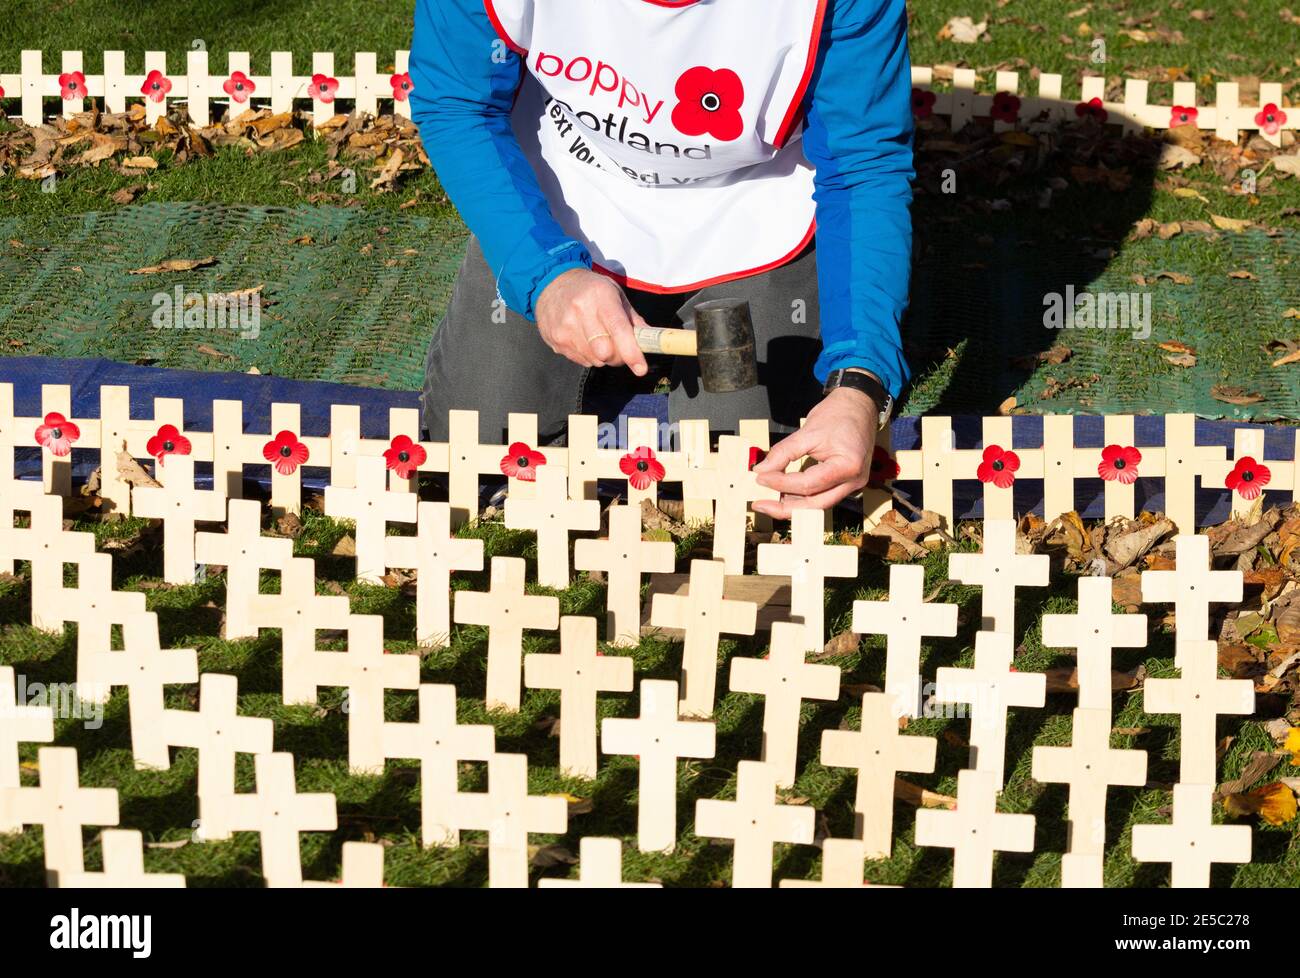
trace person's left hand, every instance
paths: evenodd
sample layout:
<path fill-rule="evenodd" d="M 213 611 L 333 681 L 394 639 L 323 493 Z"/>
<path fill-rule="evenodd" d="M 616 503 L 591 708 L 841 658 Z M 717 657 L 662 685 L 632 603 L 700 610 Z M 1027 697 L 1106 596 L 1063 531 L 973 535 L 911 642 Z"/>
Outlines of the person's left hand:
<path fill-rule="evenodd" d="M 752 504 L 753 510 L 776 519 L 789 519 L 793 510 L 803 508 L 828 509 L 867 485 L 878 424 L 878 408 L 873 399 L 861 391 L 841 387 L 830 392 L 809 414 L 803 427 L 778 443 L 754 469 L 759 485 L 781 492 L 780 501 L 760 500 Z M 799 472 L 785 473 L 789 464 L 806 455 L 817 463 Z"/>

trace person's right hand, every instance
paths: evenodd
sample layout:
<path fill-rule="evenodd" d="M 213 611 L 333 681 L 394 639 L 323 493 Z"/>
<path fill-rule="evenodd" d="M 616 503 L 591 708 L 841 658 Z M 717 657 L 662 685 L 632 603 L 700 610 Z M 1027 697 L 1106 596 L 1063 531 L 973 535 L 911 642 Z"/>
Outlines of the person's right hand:
<path fill-rule="evenodd" d="M 620 287 L 602 274 L 580 268 L 570 270 L 558 276 L 545 289 L 537 301 L 537 322 L 542 338 L 553 351 L 584 367 L 626 365 L 636 376 L 645 376 L 648 370 L 644 355 L 636 343 L 634 329 L 647 325 L 631 306 Z"/>

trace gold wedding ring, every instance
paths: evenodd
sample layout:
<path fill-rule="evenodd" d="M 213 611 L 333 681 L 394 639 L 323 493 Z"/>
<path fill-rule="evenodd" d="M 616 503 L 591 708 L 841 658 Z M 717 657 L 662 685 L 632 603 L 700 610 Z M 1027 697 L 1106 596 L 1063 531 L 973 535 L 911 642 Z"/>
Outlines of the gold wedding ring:
<path fill-rule="evenodd" d="M 612 338 L 611 334 L 607 332 L 603 332 L 586 337 L 589 344 L 600 338 Z"/>

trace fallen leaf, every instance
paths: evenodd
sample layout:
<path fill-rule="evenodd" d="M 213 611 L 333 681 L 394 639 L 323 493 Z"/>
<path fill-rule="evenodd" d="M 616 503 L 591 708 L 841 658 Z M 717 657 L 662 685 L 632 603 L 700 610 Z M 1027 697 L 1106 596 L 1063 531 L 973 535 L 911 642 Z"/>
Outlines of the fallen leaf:
<path fill-rule="evenodd" d="M 1254 404 L 1263 401 L 1264 397 L 1257 393 L 1246 391 L 1243 387 L 1228 385 L 1216 385 L 1211 388 L 1210 394 L 1213 398 L 1223 402 L 1241 406 Z"/>
<path fill-rule="evenodd" d="M 1248 220 L 1232 218 L 1220 215 L 1211 214 L 1211 220 L 1215 226 L 1222 230 L 1238 233 L 1244 232 L 1252 223 Z"/>
<path fill-rule="evenodd" d="M 1296 793 L 1286 783 L 1275 782 L 1247 792 L 1226 795 L 1223 800 L 1225 811 L 1236 817 L 1244 817 L 1257 814 L 1263 821 L 1275 826 L 1285 825 L 1296 817 L 1297 811 Z"/>
<path fill-rule="evenodd" d="M 957 799 L 919 786 L 900 778 L 895 777 L 895 798 L 913 806 L 929 808 L 943 808 L 949 810 L 956 810 Z"/>
<path fill-rule="evenodd" d="M 202 259 L 169 259 L 156 265 L 130 270 L 127 274 L 134 275 L 143 275 L 173 272 L 186 272 L 216 264 L 216 257 L 210 256 Z"/>
<path fill-rule="evenodd" d="M 119 478 L 133 488 L 148 487 L 161 487 L 159 483 L 152 478 L 132 455 L 123 448 L 116 453 L 116 470 Z"/>
<path fill-rule="evenodd" d="M 1258 276 L 1245 269 L 1230 272 L 1228 276 L 1230 279 L 1245 280 L 1258 280 Z"/>
<path fill-rule="evenodd" d="M 978 42 L 987 35 L 987 20 L 976 23 L 968 16 L 956 16 L 949 19 L 947 23 L 941 28 L 937 35 L 938 40 L 951 40 L 955 43 L 966 44 L 972 44 Z"/>
<path fill-rule="evenodd" d="M 1154 279 L 1166 278 L 1172 281 L 1176 284 L 1185 285 L 1193 284 L 1194 280 L 1191 276 L 1184 273 L 1169 271 L 1163 271 L 1155 274 Z"/>

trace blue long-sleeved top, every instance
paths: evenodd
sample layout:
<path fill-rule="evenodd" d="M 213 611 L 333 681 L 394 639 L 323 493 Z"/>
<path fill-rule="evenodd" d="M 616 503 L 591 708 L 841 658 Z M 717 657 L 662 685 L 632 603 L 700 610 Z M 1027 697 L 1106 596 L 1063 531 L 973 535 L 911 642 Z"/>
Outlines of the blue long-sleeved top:
<path fill-rule="evenodd" d="M 814 371 L 821 382 L 832 369 L 856 366 L 873 371 L 897 397 L 909 376 L 900 338 L 900 321 L 908 296 L 911 244 L 912 114 L 904 0 L 829 0 L 816 67 L 805 98 L 804 153 L 815 169 L 816 239 L 823 350 Z M 502 46 L 481 0 L 418 0 L 410 61 L 412 110 L 427 152 L 448 194 L 479 241 L 508 307 L 533 319 L 538 298 L 555 277 L 575 267 L 592 267 L 591 254 L 560 228 L 511 129 L 510 112 L 524 66 L 519 56 Z"/>

